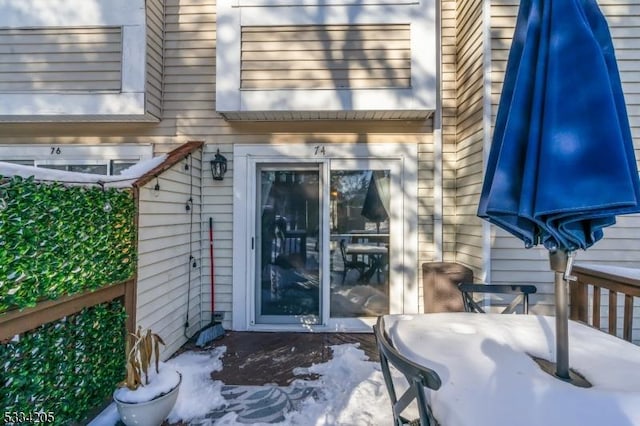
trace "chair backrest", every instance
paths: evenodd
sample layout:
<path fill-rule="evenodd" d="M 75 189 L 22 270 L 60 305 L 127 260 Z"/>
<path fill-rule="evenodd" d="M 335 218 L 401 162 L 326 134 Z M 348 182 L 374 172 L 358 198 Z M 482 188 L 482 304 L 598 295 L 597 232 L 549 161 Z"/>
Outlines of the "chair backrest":
<path fill-rule="evenodd" d="M 440 389 L 441 380 L 436 372 L 426 367 L 419 365 L 400 354 L 392 344 L 385 330 L 384 320 L 381 315 L 373 328 L 378 348 L 383 376 L 391 400 L 395 426 L 400 426 L 406 424 L 417 424 L 404 418 L 401 414 L 411 403 L 415 398 L 419 411 L 419 426 L 429 426 L 437 424 L 428 405 L 425 393 L 425 387 L 434 390 Z M 410 385 L 408 390 L 398 399 L 390 371 L 389 364 L 401 372 L 406 378 Z"/>
<path fill-rule="evenodd" d="M 339 244 L 340 246 L 340 250 L 343 262 L 347 263 L 346 248 L 346 241 L 345 239 L 341 239 Z"/>
<path fill-rule="evenodd" d="M 504 309 L 501 313 L 506 314 L 514 313 L 519 304 L 522 304 L 522 314 L 528 314 L 529 304 L 529 294 L 533 294 L 537 292 L 537 288 L 532 285 L 510 285 L 467 283 L 460 283 L 458 287 L 461 293 L 465 309 L 468 312 L 485 313 L 484 309 L 474 300 L 474 293 L 493 294 L 506 294 L 515 295 L 511 302 Z"/>

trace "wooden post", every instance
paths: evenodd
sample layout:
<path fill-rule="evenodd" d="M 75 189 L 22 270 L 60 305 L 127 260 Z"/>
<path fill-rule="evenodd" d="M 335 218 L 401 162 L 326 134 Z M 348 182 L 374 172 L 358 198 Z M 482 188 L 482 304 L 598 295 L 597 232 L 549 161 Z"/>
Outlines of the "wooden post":
<path fill-rule="evenodd" d="M 588 323 L 588 290 L 587 283 L 582 282 L 579 276 L 578 280 L 570 283 L 570 319 L 587 323 Z"/>
<path fill-rule="evenodd" d="M 617 292 L 610 289 L 609 292 L 608 320 L 608 326 L 609 334 L 616 335 L 617 331 Z"/>
<path fill-rule="evenodd" d="M 125 312 L 127 313 L 126 326 L 127 332 L 131 333 L 135 332 L 136 324 L 136 281 L 136 277 L 126 283 L 126 286 L 124 292 L 124 302 Z"/>
<path fill-rule="evenodd" d="M 601 292 L 601 288 L 597 286 L 593 286 L 593 307 L 592 324 L 594 328 L 600 329 L 600 322 Z"/>
<path fill-rule="evenodd" d="M 127 315 L 126 328 L 129 333 L 134 333 L 136 328 L 137 302 L 137 280 L 138 276 L 137 271 L 138 267 L 136 261 L 136 270 L 130 284 L 127 287 L 125 294 L 125 308 Z M 133 244 L 133 249 L 137 259 L 138 251 L 139 229 L 140 194 L 139 186 L 135 185 L 133 187 L 133 196 L 135 212 L 134 213 L 134 224 L 135 234 Z"/>
<path fill-rule="evenodd" d="M 631 343 L 632 340 L 633 318 L 633 304 L 634 300 L 633 296 L 625 295 L 624 315 L 623 328 L 623 338 Z"/>

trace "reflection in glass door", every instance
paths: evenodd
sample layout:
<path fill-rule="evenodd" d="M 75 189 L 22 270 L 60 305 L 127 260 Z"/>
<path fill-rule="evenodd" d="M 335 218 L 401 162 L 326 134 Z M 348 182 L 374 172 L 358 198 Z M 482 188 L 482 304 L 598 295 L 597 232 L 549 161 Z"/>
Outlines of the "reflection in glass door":
<path fill-rule="evenodd" d="M 330 185 L 330 239 L 332 250 L 330 261 L 330 314 L 331 318 L 371 317 L 389 313 L 390 282 L 389 277 L 390 184 L 391 170 L 354 169 L 356 170 L 331 170 Z"/>
<path fill-rule="evenodd" d="M 257 192 L 259 212 L 257 222 L 256 323 L 301 323 L 314 324 L 319 322 L 321 303 L 320 283 L 321 279 L 320 270 L 322 245 L 320 240 L 322 212 L 320 200 L 320 166 L 304 167 L 293 167 L 289 165 L 264 165 L 257 168 Z"/>

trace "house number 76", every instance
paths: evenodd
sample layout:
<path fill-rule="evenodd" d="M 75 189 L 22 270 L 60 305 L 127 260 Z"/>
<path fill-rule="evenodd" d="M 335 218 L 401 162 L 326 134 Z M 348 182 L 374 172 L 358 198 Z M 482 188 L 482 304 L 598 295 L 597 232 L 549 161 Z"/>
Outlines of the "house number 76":
<path fill-rule="evenodd" d="M 51 147 L 51 150 L 50 155 L 59 155 L 61 154 L 61 150 L 60 147 Z"/>
<path fill-rule="evenodd" d="M 320 145 L 318 145 L 314 147 L 316 157 L 318 155 L 326 155 L 325 147 Z"/>

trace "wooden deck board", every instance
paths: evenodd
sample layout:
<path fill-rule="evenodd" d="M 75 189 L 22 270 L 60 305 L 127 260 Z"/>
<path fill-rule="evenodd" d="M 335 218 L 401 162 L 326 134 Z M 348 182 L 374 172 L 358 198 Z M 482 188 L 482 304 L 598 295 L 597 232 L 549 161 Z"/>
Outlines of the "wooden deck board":
<path fill-rule="evenodd" d="M 280 386 L 287 386 L 295 379 L 306 378 L 302 376 L 294 376 L 293 369 L 300 367 L 307 367 L 330 360 L 333 356 L 330 346 L 348 343 L 359 343 L 360 347 L 372 361 L 379 362 L 374 335 L 363 333 L 288 333 L 238 332 L 227 331 L 222 338 L 213 342 L 213 346 L 227 346 L 227 351 L 222 358 L 223 366 L 222 371 L 212 373 L 212 379 L 220 380 L 227 385 L 255 385 L 276 384 Z M 183 349 L 199 350 L 189 345 Z"/>

